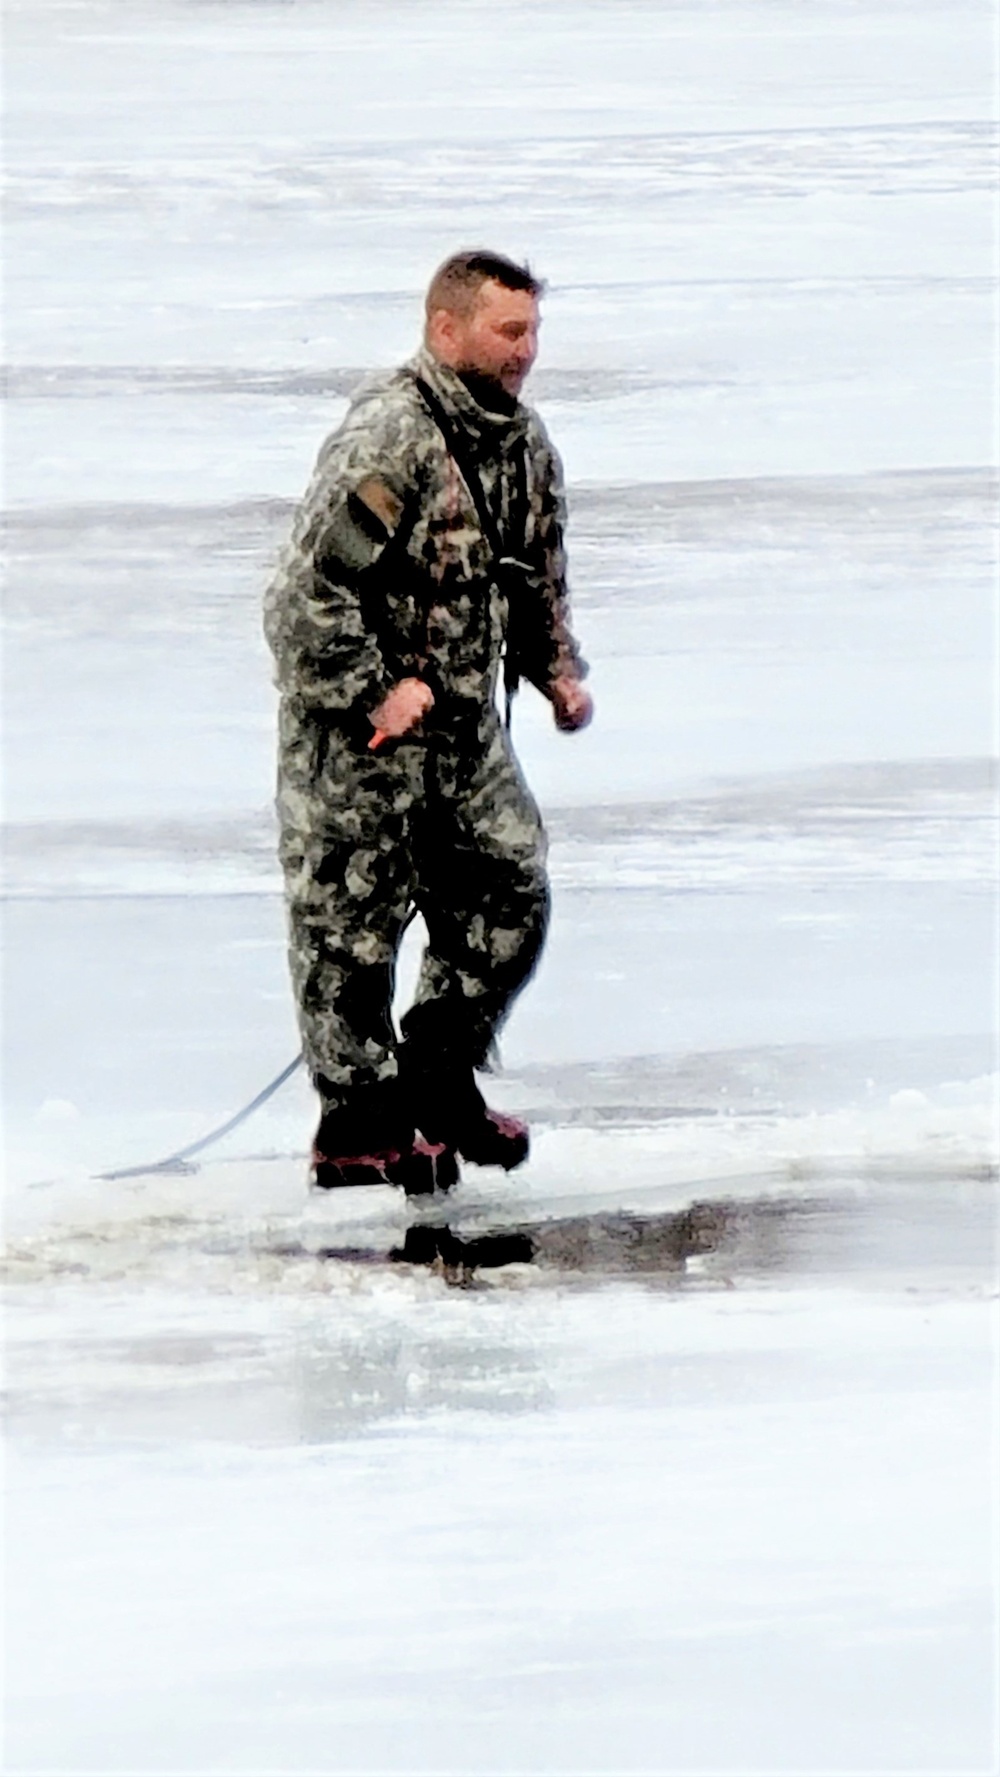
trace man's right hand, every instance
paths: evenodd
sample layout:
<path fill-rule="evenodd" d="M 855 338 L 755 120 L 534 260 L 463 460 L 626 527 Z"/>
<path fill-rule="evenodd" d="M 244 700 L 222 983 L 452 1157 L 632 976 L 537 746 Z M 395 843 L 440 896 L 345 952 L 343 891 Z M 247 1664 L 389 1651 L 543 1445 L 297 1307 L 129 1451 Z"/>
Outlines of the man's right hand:
<path fill-rule="evenodd" d="M 553 708 L 556 725 L 563 732 L 571 733 L 586 727 L 593 717 L 593 701 L 588 690 L 578 678 L 567 675 L 558 678 L 549 685 L 547 693 Z"/>
<path fill-rule="evenodd" d="M 411 677 L 399 681 L 387 694 L 380 705 L 368 717 L 377 736 L 396 739 L 410 732 L 433 707 L 434 697 L 429 687 L 419 679 Z M 369 745 L 373 747 L 378 744 L 377 738 Z"/>

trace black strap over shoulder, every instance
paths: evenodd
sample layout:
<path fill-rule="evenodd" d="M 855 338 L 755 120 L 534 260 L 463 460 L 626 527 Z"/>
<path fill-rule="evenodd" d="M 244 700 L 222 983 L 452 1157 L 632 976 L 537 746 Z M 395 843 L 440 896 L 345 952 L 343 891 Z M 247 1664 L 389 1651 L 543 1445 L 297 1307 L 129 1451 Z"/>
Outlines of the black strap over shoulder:
<path fill-rule="evenodd" d="M 424 378 L 413 372 L 413 380 L 422 399 L 442 434 L 448 450 L 458 467 L 472 497 L 484 536 L 497 564 L 504 558 L 505 548 L 496 521 L 490 509 L 480 475 L 467 437 L 455 424 L 438 397 Z"/>
<path fill-rule="evenodd" d="M 485 490 L 468 437 L 454 422 L 429 384 L 415 372 L 410 373 L 421 398 L 442 434 L 448 452 L 456 464 L 466 484 L 476 510 L 484 538 L 493 557 L 496 573 L 505 581 L 510 602 L 511 569 L 524 571 L 524 565 L 506 546 L 488 502 Z M 511 702 L 521 678 L 509 632 L 504 659 L 504 681 L 506 696 L 506 721 L 510 727 Z M 515 614 L 510 611 L 508 621 L 510 629 Z"/>

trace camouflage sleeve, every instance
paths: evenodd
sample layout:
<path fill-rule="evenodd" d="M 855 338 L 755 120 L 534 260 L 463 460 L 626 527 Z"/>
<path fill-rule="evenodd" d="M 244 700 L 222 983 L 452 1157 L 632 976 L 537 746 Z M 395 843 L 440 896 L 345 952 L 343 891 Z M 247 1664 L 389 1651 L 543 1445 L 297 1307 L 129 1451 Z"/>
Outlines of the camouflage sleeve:
<path fill-rule="evenodd" d="M 366 613 L 371 601 L 365 596 L 390 540 L 407 525 L 407 510 L 417 498 L 410 433 L 401 404 L 384 387 L 356 400 L 338 431 L 323 444 L 308 490 L 296 513 L 291 536 L 265 599 L 265 633 L 277 660 L 279 686 L 308 705 L 333 711 L 375 708 L 395 679 Z"/>
<path fill-rule="evenodd" d="M 528 568 L 526 596 L 521 602 L 517 625 L 517 650 L 519 671 L 544 694 L 555 679 L 566 676 L 582 679 L 588 671 L 572 632 L 564 543 L 566 504 L 562 463 L 538 416 L 533 414 L 528 443 L 532 486 L 529 502 L 533 520 L 527 551 Z"/>

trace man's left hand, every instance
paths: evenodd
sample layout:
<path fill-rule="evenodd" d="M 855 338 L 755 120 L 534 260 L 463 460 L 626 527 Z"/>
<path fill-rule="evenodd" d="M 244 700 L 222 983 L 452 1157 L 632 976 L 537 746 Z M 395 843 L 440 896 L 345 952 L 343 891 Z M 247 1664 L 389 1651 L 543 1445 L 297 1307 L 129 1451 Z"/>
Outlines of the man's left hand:
<path fill-rule="evenodd" d="M 573 677 L 565 676 L 552 681 L 548 695 L 552 704 L 556 725 L 562 732 L 575 732 L 587 726 L 593 716 L 593 700 L 581 680 Z"/>

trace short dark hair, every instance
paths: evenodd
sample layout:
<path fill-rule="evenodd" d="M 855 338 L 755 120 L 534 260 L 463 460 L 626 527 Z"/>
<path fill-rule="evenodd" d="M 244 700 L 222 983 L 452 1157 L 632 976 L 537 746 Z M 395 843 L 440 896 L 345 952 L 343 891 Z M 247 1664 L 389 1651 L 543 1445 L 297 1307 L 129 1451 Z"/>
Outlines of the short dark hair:
<path fill-rule="evenodd" d="M 429 318 L 438 308 L 467 315 L 474 308 L 481 286 L 488 281 L 495 281 L 508 290 L 525 291 L 538 298 L 545 290 L 544 281 L 536 277 L 527 265 L 520 265 L 505 256 L 483 249 L 462 251 L 449 257 L 436 271 L 429 285 L 426 301 L 426 311 Z"/>

